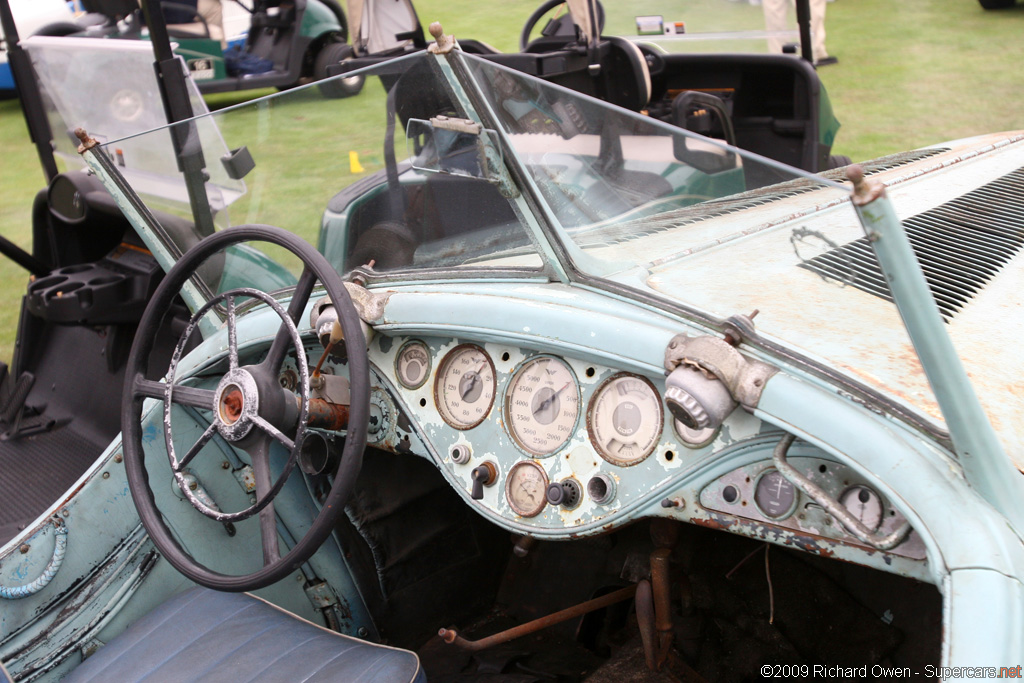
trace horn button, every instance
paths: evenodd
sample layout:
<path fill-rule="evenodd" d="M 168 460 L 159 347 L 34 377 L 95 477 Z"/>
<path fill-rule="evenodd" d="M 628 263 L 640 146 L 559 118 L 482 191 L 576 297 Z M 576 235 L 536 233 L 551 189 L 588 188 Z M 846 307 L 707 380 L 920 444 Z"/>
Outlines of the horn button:
<path fill-rule="evenodd" d="M 244 438 L 252 429 L 254 417 L 258 415 L 259 405 L 259 394 L 257 382 L 249 372 L 241 367 L 228 371 L 221 380 L 216 391 L 215 409 L 217 429 L 224 438 L 230 441 L 238 441 Z"/>

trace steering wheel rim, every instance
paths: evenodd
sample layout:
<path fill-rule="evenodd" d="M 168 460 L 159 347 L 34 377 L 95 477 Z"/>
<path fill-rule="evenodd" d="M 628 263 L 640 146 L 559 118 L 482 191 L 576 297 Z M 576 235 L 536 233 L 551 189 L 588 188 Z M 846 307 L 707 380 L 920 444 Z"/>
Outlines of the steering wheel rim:
<path fill-rule="evenodd" d="M 212 410 L 216 422 L 221 392 L 178 385 L 168 392 L 166 383 L 146 378 L 145 368 L 164 314 L 184 285 L 210 256 L 232 245 L 248 241 L 264 241 L 281 246 L 300 258 L 304 266 L 286 313 L 294 328 L 306 307 L 318 279 L 334 304 L 346 339 L 362 339 L 361 322 L 341 278 L 322 255 L 301 238 L 273 226 L 251 225 L 235 227 L 213 234 L 195 245 L 171 268 L 151 298 L 141 320 L 128 360 L 121 415 L 124 459 L 129 486 L 141 520 L 158 550 L 177 570 L 195 582 L 214 589 L 235 592 L 259 589 L 286 577 L 312 556 L 332 531 L 358 476 L 366 441 L 369 409 L 369 363 L 365 345 L 356 342 L 347 349 L 350 390 L 349 425 L 341 459 L 331 489 L 308 531 L 284 556 L 276 553 L 277 536 L 272 498 L 260 509 L 243 511 L 259 515 L 265 562 L 260 570 L 242 575 L 221 574 L 198 562 L 180 545 L 163 519 L 150 486 L 142 443 L 142 407 L 147 398 L 163 399 L 169 394 L 178 398 L 175 403 Z M 264 362 L 244 368 L 256 378 L 261 403 L 266 400 L 268 415 L 280 402 L 289 402 L 275 378 L 284 360 L 291 335 L 285 324 L 279 329 Z M 269 478 L 269 451 L 272 435 L 254 441 L 245 436 L 235 442 L 249 452 L 259 489 L 261 481 Z M 233 322 L 227 332 L 234 337 Z M 296 449 L 302 445 L 298 438 L 294 440 Z M 302 413 L 309 409 L 305 400 Z"/>
<path fill-rule="evenodd" d="M 544 15 L 559 5 L 565 3 L 565 0 L 545 0 L 527 19 L 521 32 L 519 42 L 519 52 L 526 52 L 530 43 L 530 36 L 537 24 Z M 598 17 L 598 34 L 603 31 L 605 16 L 603 6 L 599 1 L 597 5 Z"/>

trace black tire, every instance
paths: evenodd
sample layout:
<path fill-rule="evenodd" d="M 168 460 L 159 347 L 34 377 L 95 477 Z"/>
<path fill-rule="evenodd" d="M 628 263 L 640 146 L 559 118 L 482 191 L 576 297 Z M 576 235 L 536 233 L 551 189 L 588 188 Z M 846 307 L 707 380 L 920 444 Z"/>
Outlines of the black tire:
<path fill-rule="evenodd" d="M 993 10 L 1006 9 L 1014 6 L 1016 0 L 978 0 L 981 7 L 987 10 Z"/>
<path fill-rule="evenodd" d="M 846 155 L 831 155 L 828 160 L 828 170 L 846 167 L 853 163 L 851 158 Z"/>
<path fill-rule="evenodd" d="M 327 42 L 317 55 L 314 67 L 314 76 L 316 80 L 322 81 L 318 86 L 322 94 L 328 98 L 341 98 L 350 97 L 359 93 L 362 89 L 365 82 L 365 76 L 347 77 L 339 77 L 328 80 L 322 80 L 330 77 L 327 70 L 330 65 L 340 63 L 353 56 L 353 51 L 350 45 L 338 42 Z"/>

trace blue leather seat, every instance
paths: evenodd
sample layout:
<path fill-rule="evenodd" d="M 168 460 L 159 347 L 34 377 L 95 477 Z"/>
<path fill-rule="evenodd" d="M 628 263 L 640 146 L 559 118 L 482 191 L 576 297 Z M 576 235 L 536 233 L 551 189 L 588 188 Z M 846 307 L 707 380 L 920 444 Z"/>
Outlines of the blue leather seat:
<path fill-rule="evenodd" d="M 218 592 L 196 587 L 174 597 L 144 616 L 82 663 L 63 681 L 76 683 L 95 681 L 127 683 L 140 680 L 167 682 L 199 681 L 232 683 L 261 682 L 427 683 L 416 653 L 347 637 L 307 622 L 249 595 Z"/>

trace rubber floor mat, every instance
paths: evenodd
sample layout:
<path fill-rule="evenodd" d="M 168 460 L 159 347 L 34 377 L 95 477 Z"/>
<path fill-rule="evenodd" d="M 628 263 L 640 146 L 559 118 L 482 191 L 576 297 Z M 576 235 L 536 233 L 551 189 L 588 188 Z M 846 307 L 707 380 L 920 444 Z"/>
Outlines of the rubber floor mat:
<path fill-rule="evenodd" d="M 0 545 L 4 544 L 30 523 L 66 491 L 101 453 L 106 444 L 97 444 L 77 433 L 69 425 L 44 433 L 11 441 L 0 441 Z"/>

